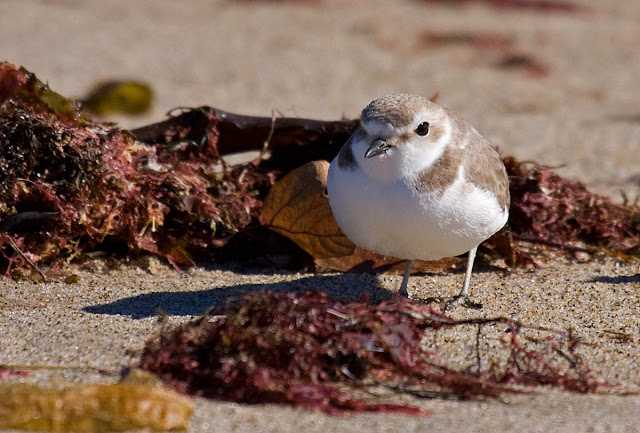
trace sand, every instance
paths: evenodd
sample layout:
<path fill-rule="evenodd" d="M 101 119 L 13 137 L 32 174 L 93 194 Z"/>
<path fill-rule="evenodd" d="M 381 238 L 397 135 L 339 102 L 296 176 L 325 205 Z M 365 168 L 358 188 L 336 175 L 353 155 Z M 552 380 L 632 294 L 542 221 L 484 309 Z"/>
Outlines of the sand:
<path fill-rule="evenodd" d="M 99 79 L 140 78 L 151 84 L 157 96 L 152 112 L 139 118 L 111 118 L 128 128 L 160 120 L 171 107 L 208 105 L 245 114 L 270 116 L 272 112 L 293 116 L 326 119 L 355 116 L 372 99 L 388 92 L 440 93 L 440 103 L 457 111 L 504 153 L 558 167 L 559 173 L 586 182 L 590 188 L 622 201 L 621 190 L 633 199 L 640 193 L 640 111 L 637 102 L 640 91 L 640 3 L 634 0 L 595 3 L 591 11 L 574 14 L 499 10 L 481 5 L 466 7 L 435 5 L 419 1 L 330 1 L 314 4 L 218 1 L 61 1 L 7 0 L 0 3 L 0 51 L 2 59 L 29 68 L 61 94 L 81 96 Z M 535 272 L 518 270 L 508 276 L 478 266 L 472 282 L 474 299 L 485 306 L 479 311 L 456 308 L 450 312 L 455 317 L 511 316 L 527 323 L 561 328 L 572 327 L 585 341 L 581 354 L 601 372 L 601 379 L 621 384 L 612 394 L 585 396 L 547 390 L 498 402 L 411 401 L 435 412 L 430 418 L 368 414 L 332 418 L 320 412 L 269 405 L 250 406 L 196 399 L 190 431 L 442 431 L 639 431 L 640 339 L 639 265 L 593 256 L 585 262 L 558 260 Z M 217 265 L 178 273 L 153 258 L 139 262 L 115 265 L 97 260 L 83 267 L 69 266 L 47 283 L 0 281 L 0 365 L 65 366 L 64 370 L 35 370 L 24 380 L 42 384 L 113 382 L 123 367 L 135 364 L 145 342 L 157 329 L 157 308 L 164 310 L 174 324 L 202 314 L 209 306 L 247 289 L 323 289 L 334 295 L 358 298 L 364 290 L 385 293 L 397 287 L 393 277 L 331 274 L 319 275 L 295 274 Z M 420 35 L 425 31 L 488 33 L 511 39 L 513 52 L 532 56 L 549 70 L 547 75 L 495 67 L 504 53 L 494 48 L 420 43 Z M 462 281 L 460 272 L 413 277 L 409 285 L 415 296 L 456 293 Z M 469 356 L 465 339 L 442 347 L 452 358 Z M 78 274 L 78 283 L 64 283 L 69 274 Z"/>

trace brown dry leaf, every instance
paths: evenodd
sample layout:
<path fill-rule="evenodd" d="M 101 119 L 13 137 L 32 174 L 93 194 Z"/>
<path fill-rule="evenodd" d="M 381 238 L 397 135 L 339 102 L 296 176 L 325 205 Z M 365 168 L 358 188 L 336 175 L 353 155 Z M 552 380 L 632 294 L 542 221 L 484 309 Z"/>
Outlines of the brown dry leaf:
<path fill-rule="evenodd" d="M 264 200 L 262 210 L 266 227 L 289 238 L 316 259 L 326 259 L 351 255 L 355 249 L 355 245 L 343 234 L 333 216 L 326 194 L 326 182 L 329 165 L 328 161 L 312 161 L 294 170 L 272 186 L 267 196 Z"/>
<path fill-rule="evenodd" d="M 32 431 L 71 432 L 111 432 L 145 428 L 153 431 L 176 430 L 185 430 L 192 411 L 189 399 L 172 390 L 146 384 L 124 383 L 108 385 L 83 385 L 60 389 L 53 389 L 16 383 L 0 386 L 0 429 L 16 429 Z"/>

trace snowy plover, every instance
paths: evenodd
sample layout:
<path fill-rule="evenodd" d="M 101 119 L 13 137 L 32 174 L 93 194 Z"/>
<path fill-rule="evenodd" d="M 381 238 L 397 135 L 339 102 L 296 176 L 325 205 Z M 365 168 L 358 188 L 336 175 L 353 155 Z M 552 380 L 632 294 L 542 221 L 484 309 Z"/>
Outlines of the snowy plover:
<path fill-rule="evenodd" d="M 400 94 L 384 96 L 373 101 L 362 111 L 360 127 L 344 145 L 330 165 L 327 184 L 330 205 L 340 228 L 355 244 L 383 255 L 408 259 L 399 293 L 407 297 L 407 284 L 414 259 L 433 260 L 469 252 L 463 288 L 455 298 L 468 298 L 470 279 L 477 246 L 502 228 L 507 221 L 510 197 L 508 177 L 504 166 L 494 148 L 489 145 L 473 127 L 452 112 L 422 97 Z"/>

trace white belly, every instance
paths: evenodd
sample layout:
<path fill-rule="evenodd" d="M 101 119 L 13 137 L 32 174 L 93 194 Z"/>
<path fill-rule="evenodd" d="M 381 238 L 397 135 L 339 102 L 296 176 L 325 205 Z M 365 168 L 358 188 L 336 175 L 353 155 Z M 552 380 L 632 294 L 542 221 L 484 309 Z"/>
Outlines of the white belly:
<path fill-rule="evenodd" d="M 338 224 L 347 237 L 359 246 L 383 255 L 406 259 L 434 260 L 465 253 L 498 231 L 506 222 L 509 213 L 502 210 L 493 194 L 465 182 L 462 176 L 458 176 L 455 182 L 441 194 L 435 193 L 419 194 L 407 179 L 390 182 L 380 182 L 368 177 L 360 170 L 340 170 L 335 159 L 330 166 L 327 183 L 330 205 Z"/>

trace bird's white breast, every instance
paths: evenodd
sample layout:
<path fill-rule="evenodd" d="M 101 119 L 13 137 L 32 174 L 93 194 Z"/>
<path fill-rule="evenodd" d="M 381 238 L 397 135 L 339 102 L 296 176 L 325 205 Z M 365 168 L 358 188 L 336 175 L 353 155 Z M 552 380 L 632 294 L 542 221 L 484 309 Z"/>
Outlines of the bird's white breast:
<path fill-rule="evenodd" d="M 456 180 L 444 190 L 424 193 L 418 192 L 414 178 L 404 177 L 391 181 L 378 180 L 366 175 L 358 165 L 352 168 L 340 168 L 337 156 L 330 165 L 327 183 L 329 199 L 334 215 L 341 229 L 357 245 L 384 255 L 407 259 L 433 260 L 465 253 L 489 237 L 505 224 L 508 214 L 501 208 L 494 194 L 467 182 L 464 177 L 464 167 L 460 166 Z"/>

